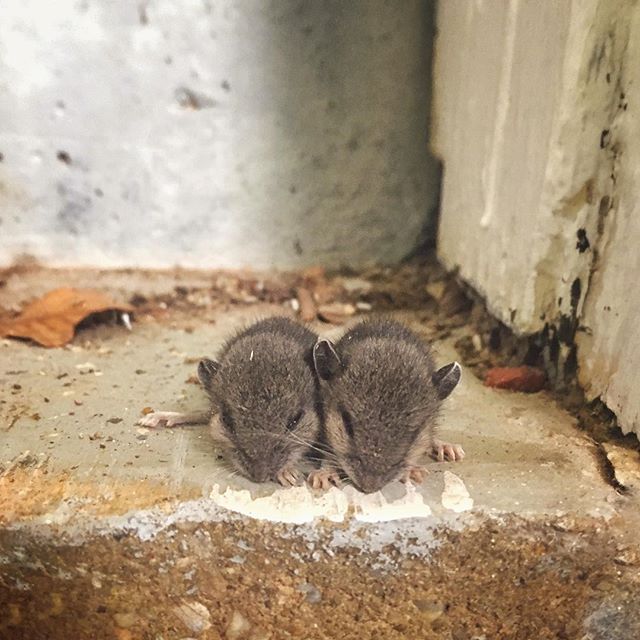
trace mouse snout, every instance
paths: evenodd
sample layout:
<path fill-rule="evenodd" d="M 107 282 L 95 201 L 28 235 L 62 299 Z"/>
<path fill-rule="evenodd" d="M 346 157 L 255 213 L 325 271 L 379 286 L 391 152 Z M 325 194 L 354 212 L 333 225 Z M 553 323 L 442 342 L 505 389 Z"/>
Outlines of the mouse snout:
<path fill-rule="evenodd" d="M 365 475 L 353 480 L 355 480 L 356 485 L 363 493 L 368 494 L 374 493 L 382 488 L 386 484 L 383 479 L 378 476 L 372 475 Z"/>
<path fill-rule="evenodd" d="M 273 475 L 270 469 L 264 468 L 254 468 L 250 472 L 250 479 L 254 482 L 259 483 L 263 483 L 271 480 Z"/>

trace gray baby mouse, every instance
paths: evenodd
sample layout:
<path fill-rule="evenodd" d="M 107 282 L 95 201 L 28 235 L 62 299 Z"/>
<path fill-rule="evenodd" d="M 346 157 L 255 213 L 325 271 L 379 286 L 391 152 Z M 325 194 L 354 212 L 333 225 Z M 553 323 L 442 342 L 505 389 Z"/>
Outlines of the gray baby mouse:
<path fill-rule="evenodd" d="M 437 370 L 430 349 L 416 334 L 400 323 L 384 319 L 362 321 L 351 328 L 335 345 L 327 339 L 319 340 L 314 349 L 314 364 L 319 377 L 323 380 L 323 392 L 325 408 L 325 443 L 329 450 L 322 467 L 309 475 L 309 482 L 313 488 L 328 488 L 331 483 L 338 485 L 341 471 L 364 493 L 373 493 L 395 479 L 422 481 L 427 472 L 418 462 L 424 453 L 430 453 L 439 459 L 461 460 L 465 454 L 460 446 L 442 442 L 435 438 L 436 421 L 442 401 L 453 391 L 461 376 L 460 366 L 455 362 Z"/>
<path fill-rule="evenodd" d="M 217 360 L 204 359 L 198 365 L 198 376 L 209 397 L 211 405 L 209 411 L 189 414 L 170 412 L 157 412 L 149 414 L 140 420 L 139 424 L 150 426 L 209 423 L 213 438 L 225 456 L 239 472 L 257 483 L 275 479 L 283 485 L 296 485 L 301 478 L 297 464 L 317 438 L 320 430 L 321 412 L 318 383 L 313 366 L 313 349 L 318 336 L 300 324 L 283 317 L 274 317 L 259 321 L 234 335 L 223 347 Z"/>

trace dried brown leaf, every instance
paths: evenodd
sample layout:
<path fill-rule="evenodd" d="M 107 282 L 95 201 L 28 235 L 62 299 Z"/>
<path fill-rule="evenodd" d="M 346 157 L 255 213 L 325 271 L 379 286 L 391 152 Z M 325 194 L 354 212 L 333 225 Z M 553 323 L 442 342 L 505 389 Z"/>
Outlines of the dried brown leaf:
<path fill-rule="evenodd" d="M 110 310 L 129 312 L 133 311 L 133 307 L 125 303 L 116 303 L 102 292 L 89 289 L 60 288 L 52 291 L 31 303 L 15 318 L 0 320 L 0 336 L 30 339 L 46 347 L 61 347 L 73 339 L 76 326 L 90 315 Z"/>
<path fill-rule="evenodd" d="M 296 291 L 296 296 L 300 306 L 300 317 L 303 322 L 311 322 L 316 318 L 317 312 L 317 308 L 311 292 L 307 288 L 299 287 Z"/>
<path fill-rule="evenodd" d="M 318 308 L 318 314 L 321 319 L 326 322 L 339 325 L 343 324 L 352 316 L 356 313 L 356 309 L 353 304 L 345 303 L 339 303 L 334 303 L 323 305 Z"/>

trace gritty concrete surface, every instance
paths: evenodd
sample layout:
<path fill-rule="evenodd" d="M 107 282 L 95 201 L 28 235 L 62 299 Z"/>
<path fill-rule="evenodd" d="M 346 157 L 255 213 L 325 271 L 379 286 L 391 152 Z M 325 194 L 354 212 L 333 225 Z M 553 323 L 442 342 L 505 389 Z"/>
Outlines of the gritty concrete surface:
<path fill-rule="evenodd" d="M 441 434 L 463 445 L 468 456 L 460 463 L 427 462 L 431 473 L 420 488 L 391 484 L 380 494 L 365 497 L 348 487 L 317 495 L 304 488 L 282 489 L 273 484 L 255 485 L 226 471 L 203 427 L 145 430 L 135 424 L 145 409 L 189 410 L 203 408 L 206 399 L 194 376 L 197 358 L 212 354 L 239 325 L 270 313 L 292 313 L 286 293 L 277 305 L 246 298 L 245 304 L 205 303 L 218 276 L 180 273 L 153 275 L 40 271 L 8 274 L 0 291 L 0 304 L 7 309 L 59 284 L 96 284 L 121 300 L 156 295 L 139 309 L 131 333 L 119 324 L 96 324 L 80 330 L 72 346 L 51 351 L 11 339 L 0 342 L 0 524 L 0 603 L 5 614 L 0 623 L 0 638 L 232 638 L 335 638 L 338 627 L 345 638 L 608 638 L 624 640 L 638 635 L 638 495 L 617 491 L 603 472 L 600 451 L 575 425 L 575 420 L 544 393 L 529 395 L 488 389 L 466 368 L 463 381 L 447 403 Z M 403 307 L 394 312 L 427 338 L 439 324 L 437 314 Z M 455 332 L 436 343 L 439 362 L 455 358 Z M 318 323 L 316 329 L 332 336 L 342 328 Z M 177 302 L 192 299 L 183 310 Z"/>

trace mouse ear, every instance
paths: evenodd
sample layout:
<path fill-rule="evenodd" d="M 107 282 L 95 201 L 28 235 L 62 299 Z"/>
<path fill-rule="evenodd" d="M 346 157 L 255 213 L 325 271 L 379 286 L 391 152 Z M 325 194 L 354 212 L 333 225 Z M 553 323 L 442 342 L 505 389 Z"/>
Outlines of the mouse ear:
<path fill-rule="evenodd" d="M 198 377 L 204 388 L 209 390 L 212 379 L 219 369 L 220 367 L 219 363 L 209 359 L 202 359 L 198 366 Z"/>
<path fill-rule="evenodd" d="M 442 400 L 449 396 L 460 380 L 461 376 L 461 367 L 457 362 L 453 362 L 437 370 L 432 376 L 432 381 L 436 389 L 439 399 Z"/>
<path fill-rule="evenodd" d="M 320 378 L 324 380 L 328 380 L 337 374 L 342 365 L 334 346 L 331 341 L 324 339 L 319 339 L 315 345 L 313 351 L 313 358 L 315 370 Z"/>

